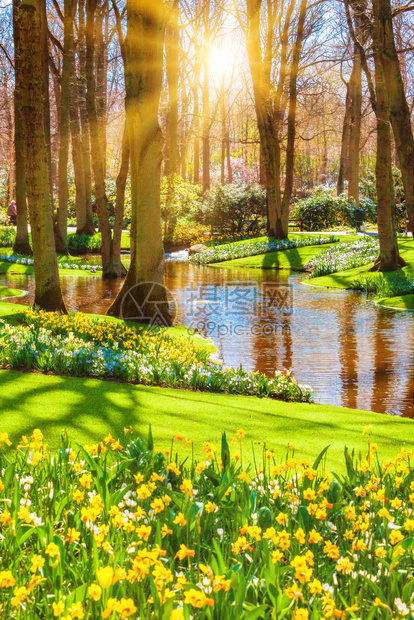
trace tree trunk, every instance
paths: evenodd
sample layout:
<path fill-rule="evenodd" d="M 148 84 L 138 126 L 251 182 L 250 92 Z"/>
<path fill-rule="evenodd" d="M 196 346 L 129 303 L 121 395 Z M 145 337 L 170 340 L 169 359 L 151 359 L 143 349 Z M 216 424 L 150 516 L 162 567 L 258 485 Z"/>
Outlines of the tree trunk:
<path fill-rule="evenodd" d="M 166 61 L 166 73 L 168 89 L 168 105 L 166 123 L 166 139 L 165 150 L 166 156 L 164 164 L 165 168 L 165 176 L 178 173 L 178 87 L 179 65 L 179 23 L 178 0 L 173 0 L 170 19 L 166 29 L 166 39 L 165 43 Z"/>
<path fill-rule="evenodd" d="M 82 136 L 80 124 L 77 77 L 75 71 L 75 59 L 73 54 L 71 60 L 72 64 L 69 111 L 70 113 L 70 129 L 72 149 L 72 159 L 74 172 L 76 196 L 75 201 L 77 234 L 92 234 L 88 229 L 87 224 L 86 190 L 85 178 L 84 157 L 82 145 Z"/>
<path fill-rule="evenodd" d="M 59 150 L 58 179 L 58 208 L 56 226 L 56 249 L 59 254 L 68 254 L 67 237 L 67 225 L 69 190 L 68 177 L 69 143 L 69 122 L 70 94 L 72 82 L 72 76 L 73 64 L 72 60 L 74 52 L 74 22 L 76 11 L 76 0 L 65 0 L 64 7 L 64 39 L 63 48 L 62 71 L 60 86 L 60 97 L 59 104 L 60 108 L 59 121 L 59 131 L 60 135 Z"/>
<path fill-rule="evenodd" d="M 299 68 L 300 55 L 302 46 L 304 25 L 307 7 L 307 0 L 302 0 L 300 7 L 296 38 L 293 50 L 289 81 L 289 101 L 288 120 L 287 137 L 286 160 L 285 186 L 282 204 L 282 212 L 289 220 L 289 209 L 293 187 L 294 172 L 295 150 L 296 122 L 297 94 L 297 79 Z"/>
<path fill-rule="evenodd" d="M 360 144 L 361 122 L 362 89 L 361 74 L 362 73 L 360 52 L 357 46 L 354 46 L 354 60 L 349 85 L 350 102 L 349 127 L 349 147 L 347 171 L 348 173 L 348 197 L 354 200 L 356 208 L 359 208 L 359 154 Z M 360 37 L 360 33 L 361 28 L 356 27 L 356 35 Z M 358 27 L 359 20 L 356 15 L 356 23 Z"/>
<path fill-rule="evenodd" d="M 14 134 L 15 148 L 16 204 L 17 214 L 16 237 L 12 252 L 32 256 L 32 251 L 29 240 L 28 227 L 28 220 L 26 196 L 26 141 L 22 116 L 22 104 L 21 100 L 22 90 L 20 68 L 20 30 L 18 26 L 18 13 L 20 4 L 20 0 L 13 0 L 13 31 L 15 55 L 14 59 L 15 63 L 14 119 L 15 132 Z"/>
<path fill-rule="evenodd" d="M 209 22 L 210 0 L 206 0 L 204 7 L 204 44 L 202 60 L 203 70 L 202 103 L 203 108 L 202 125 L 202 147 L 203 169 L 203 194 L 210 189 L 210 102 L 209 98 L 210 82 L 210 33 Z"/>
<path fill-rule="evenodd" d="M 414 141 L 409 108 L 406 97 L 398 55 L 396 51 L 390 3 L 383 0 L 380 1 L 384 15 L 384 57 L 383 61 L 390 107 L 390 118 L 400 167 L 404 190 L 405 203 L 411 228 L 413 231 L 414 219 Z"/>
<path fill-rule="evenodd" d="M 224 78 L 222 78 L 220 86 L 220 104 L 221 126 L 221 185 L 224 185 L 225 181 L 225 168 L 226 146 L 226 120 L 225 97 Z"/>
<path fill-rule="evenodd" d="M 158 111 L 163 75 L 163 50 L 165 9 L 162 0 L 152 0 L 151 4 L 145 0 L 127 0 L 127 35 L 126 46 L 127 52 L 126 75 L 126 109 L 131 168 L 131 263 L 123 287 L 109 310 L 108 314 L 142 322 L 170 325 L 171 320 L 164 281 L 164 252 L 162 238 L 160 204 L 160 178 L 163 140 L 158 121 Z"/>
<path fill-rule="evenodd" d="M 122 147 L 120 169 L 116 181 L 116 193 L 115 218 L 112 242 L 111 243 L 111 263 L 116 269 L 120 276 L 125 276 L 127 272 L 121 261 L 121 245 L 123 221 L 124 217 L 125 195 L 126 184 L 128 176 L 130 155 L 128 134 L 127 127 L 125 122 L 122 141 Z"/>
<path fill-rule="evenodd" d="M 89 125 L 86 98 L 87 86 L 86 81 L 86 35 L 85 12 L 85 0 L 79 0 L 79 73 L 78 96 L 81 125 L 81 138 L 82 142 L 83 158 L 85 190 L 85 199 L 86 209 L 85 220 L 86 224 L 82 227 L 77 224 L 77 230 L 78 234 L 95 234 L 95 229 L 92 202 L 92 179 L 91 160 L 90 137 Z"/>
<path fill-rule="evenodd" d="M 226 129 L 225 142 L 227 158 L 227 164 L 228 182 L 230 185 L 233 181 L 232 170 L 231 160 L 230 143 L 230 133 L 228 125 Z"/>
<path fill-rule="evenodd" d="M 344 191 L 345 187 L 345 181 L 348 177 L 348 160 L 349 150 L 350 128 L 350 112 L 351 102 L 349 81 L 346 84 L 346 90 L 345 111 L 342 130 L 341 150 L 340 159 L 337 182 L 337 196 L 341 195 Z"/>
<path fill-rule="evenodd" d="M 43 30 L 45 24 L 42 18 L 42 0 L 28 0 L 20 6 L 18 16 L 20 63 L 20 80 L 21 96 L 19 97 L 26 141 L 27 189 L 33 246 L 35 278 L 35 304 L 44 310 L 67 312 L 61 293 L 53 232 L 53 217 L 50 207 L 50 174 L 47 144 L 44 93 L 45 75 L 48 65 L 45 57 L 44 36 Z"/>
<path fill-rule="evenodd" d="M 101 235 L 101 242 L 103 278 L 111 278 L 120 276 L 119 266 L 111 264 L 111 251 L 112 239 L 107 206 L 107 200 L 105 192 L 105 172 L 103 148 L 96 104 L 97 99 L 94 66 L 95 13 L 97 5 L 97 0 L 87 0 L 86 43 L 86 67 L 87 89 L 86 95 L 91 144 L 92 164 L 95 187 L 95 198 Z"/>
<path fill-rule="evenodd" d="M 387 7 L 387 0 L 373 0 L 373 28 L 372 32 L 375 69 L 375 80 L 376 102 L 375 111 L 377 122 L 376 184 L 378 217 L 378 229 L 380 249 L 380 255 L 375 267 L 384 272 L 393 271 L 399 268 L 403 262 L 399 256 L 395 220 L 395 202 L 392 172 L 392 161 L 390 120 L 390 109 L 387 88 L 387 81 L 388 77 L 385 72 L 384 62 L 385 50 L 385 31 L 388 14 Z"/>

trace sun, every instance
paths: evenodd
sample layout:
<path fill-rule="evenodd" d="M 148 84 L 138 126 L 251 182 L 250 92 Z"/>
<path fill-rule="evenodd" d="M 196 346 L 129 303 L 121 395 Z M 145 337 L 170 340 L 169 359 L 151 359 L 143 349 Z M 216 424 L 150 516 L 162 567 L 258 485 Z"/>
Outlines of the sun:
<path fill-rule="evenodd" d="M 234 63 L 234 59 L 232 55 L 232 51 L 230 46 L 225 44 L 221 45 L 213 44 L 210 53 L 210 70 L 211 74 L 217 76 L 217 78 L 222 79 L 229 76 L 231 72 Z"/>

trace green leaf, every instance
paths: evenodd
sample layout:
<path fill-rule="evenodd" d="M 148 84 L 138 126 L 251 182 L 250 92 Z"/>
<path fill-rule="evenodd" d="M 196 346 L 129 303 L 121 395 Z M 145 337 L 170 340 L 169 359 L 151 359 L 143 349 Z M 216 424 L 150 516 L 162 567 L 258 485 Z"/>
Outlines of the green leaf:
<path fill-rule="evenodd" d="M 308 510 L 306 506 L 300 506 L 299 509 L 299 515 L 301 520 L 302 520 L 306 533 L 309 531 L 310 527 L 310 518 Z"/>
<path fill-rule="evenodd" d="M 255 606 L 254 609 L 250 609 L 250 610 L 245 612 L 243 616 L 242 615 L 243 620 L 256 620 L 259 618 L 264 618 L 265 614 L 268 609 L 268 605 L 261 605 L 259 606 Z"/>
<path fill-rule="evenodd" d="M 314 463 L 312 468 L 315 470 L 317 470 L 319 465 L 330 446 L 330 444 L 323 449 L 317 457 Z"/>

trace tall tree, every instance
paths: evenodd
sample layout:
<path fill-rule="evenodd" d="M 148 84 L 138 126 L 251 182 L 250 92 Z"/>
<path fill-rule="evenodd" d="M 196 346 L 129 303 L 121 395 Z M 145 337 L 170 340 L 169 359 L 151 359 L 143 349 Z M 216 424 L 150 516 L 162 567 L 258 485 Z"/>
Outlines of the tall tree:
<path fill-rule="evenodd" d="M 247 16 L 246 31 L 248 58 L 252 78 L 254 99 L 261 150 L 265 173 L 265 182 L 267 193 L 268 217 L 268 236 L 285 239 L 288 234 L 289 206 L 292 179 L 291 175 L 294 158 L 295 120 L 296 114 L 296 84 L 307 4 L 303 1 L 300 5 L 295 42 L 292 50 L 290 45 L 292 24 L 294 20 L 295 0 L 290 0 L 284 10 L 275 2 L 269 0 L 264 8 L 263 0 L 246 0 Z M 290 123 L 288 122 L 288 161 L 291 168 L 286 175 L 285 192 L 287 199 L 283 200 L 281 185 L 281 122 L 284 111 L 283 97 L 286 79 L 290 74 Z M 278 61 L 278 82 L 274 84 L 275 35 L 276 31 L 281 33 Z"/>
<path fill-rule="evenodd" d="M 56 246 L 58 253 L 64 254 L 68 254 L 67 235 L 68 204 L 69 194 L 68 171 L 70 132 L 70 92 L 73 85 L 72 73 L 74 69 L 74 23 L 76 12 L 77 0 L 64 0 L 64 34 L 62 66 L 62 73 L 60 83 L 59 112 L 59 132 L 60 136 L 59 147 L 58 182 L 58 206 L 56 226 Z"/>
<path fill-rule="evenodd" d="M 178 92 L 179 70 L 179 7 L 178 0 L 173 0 L 166 30 L 165 46 L 166 58 L 166 73 L 168 89 L 168 104 L 166 122 L 166 135 L 164 171 L 167 176 L 178 172 Z"/>
<path fill-rule="evenodd" d="M 17 221 L 15 242 L 13 248 L 13 252 L 31 256 L 32 252 L 29 239 L 28 226 L 27 200 L 26 195 L 26 141 L 24 133 L 24 125 L 22 117 L 22 104 L 21 100 L 22 92 L 21 78 L 20 37 L 20 29 L 18 25 L 18 17 L 21 0 L 13 0 L 13 26 L 14 48 L 15 89 L 14 94 L 14 123 L 15 129 L 14 138 L 15 142 L 16 194 Z"/>
<path fill-rule="evenodd" d="M 18 15 L 20 70 L 20 95 L 18 99 L 24 130 L 26 153 L 26 171 L 27 191 L 33 246 L 35 277 L 35 304 L 44 310 L 66 312 L 60 286 L 53 231 L 53 216 L 50 206 L 50 174 L 47 138 L 47 128 L 48 122 L 45 118 L 46 108 L 44 101 L 46 74 L 48 70 L 48 59 L 44 42 L 46 25 L 43 14 L 43 0 L 27 0 L 19 6 Z"/>
<path fill-rule="evenodd" d="M 120 246 L 117 239 L 112 236 L 108 211 L 108 203 L 105 190 L 105 143 L 103 136 L 102 120 L 97 105 L 103 95 L 97 92 L 96 81 L 96 74 L 103 59 L 98 55 L 99 62 L 95 65 L 96 14 L 98 6 L 98 0 L 87 0 L 86 39 L 86 72 L 87 86 L 86 97 L 91 144 L 92 164 L 94 177 L 95 195 L 101 238 L 103 278 L 112 278 L 125 275 L 125 269 L 121 261 L 120 252 L 115 254 L 115 249 Z M 120 235 L 119 229 L 115 234 Z M 98 19 L 98 25 L 102 21 Z"/>
<path fill-rule="evenodd" d="M 157 316 L 166 324 L 172 324 L 164 282 L 164 252 L 162 238 L 160 206 L 160 179 L 163 139 L 158 120 L 158 113 L 163 74 L 163 54 L 165 23 L 166 15 L 163 0 L 127 0 L 126 116 L 130 149 L 131 175 L 131 263 L 123 286 L 107 314 L 137 319 L 141 309 L 147 320 Z"/>

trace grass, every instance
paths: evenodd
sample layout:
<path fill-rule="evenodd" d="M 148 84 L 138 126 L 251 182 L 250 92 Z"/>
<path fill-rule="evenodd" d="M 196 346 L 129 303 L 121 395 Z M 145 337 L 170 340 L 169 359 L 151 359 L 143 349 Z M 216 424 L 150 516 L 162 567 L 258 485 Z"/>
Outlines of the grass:
<path fill-rule="evenodd" d="M 303 271 L 305 263 L 318 254 L 337 244 L 328 244 L 321 246 L 311 246 L 280 251 L 249 257 L 227 261 L 212 265 L 219 267 L 240 267 L 264 269 L 288 269 L 298 271 Z M 356 235 L 347 235 L 341 242 L 348 242 L 358 238 Z M 309 236 L 330 236 L 317 233 L 309 233 Z M 299 235 L 290 234 L 288 238 L 294 238 Z"/>
<path fill-rule="evenodd" d="M 409 294 L 407 295 L 384 298 L 377 300 L 378 305 L 386 307 L 397 308 L 404 310 L 414 310 L 414 294 Z"/>
<path fill-rule="evenodd" d="M 20 296 L 24 294 L 24 291 L 19 290 L 17 289 L 0 286 L 0 300 L 5 298 L 17 296 Z"/>
<path fill-rule="evenodd" d="M 337 470 L 344 471 L 343 450 L 345 444 L 365 453 L 367 442 L 361 431 L 366 424 L 373 424 L 373 440 L 377 443 L 382 458 L 391 457 L 404 445 L 412 445 L 411 438 L 414 427 L 412 421 L 379 414 L 325 405 L 295 404 L 253 397 L 206 393 L 119 383 L 94 379 L 46 375 L 8 370 L 0 370 L 0 390 L 1 432 L 7 431 L 15 442 L 23 434 L 29 435 L 34 428 L 40 428 L 51 447 L 58 447 L 62 430 L 67 430 L 71 441 L 89 443 L 99 440 L 110 432 L 113 437 L 122 437 L 124 427 L 132 426 L 135 431 L 146 435 L 150 423 L 157 447 L 168 448 L 173 434 L 178 433 L 193 439 L 195 452 L 200 456 L 204 440 L 218 443 L 222 430 L 232 436 L 240 427 L 246 432 L 245 457 L 252 459 L 252 447 L 260 453 L 264 438 L 268 447 L 283 453 L 288 442 L 294 442 L 298 455 L 313 460 L 325 446 L 329 445 L 327 464 Z"/>

